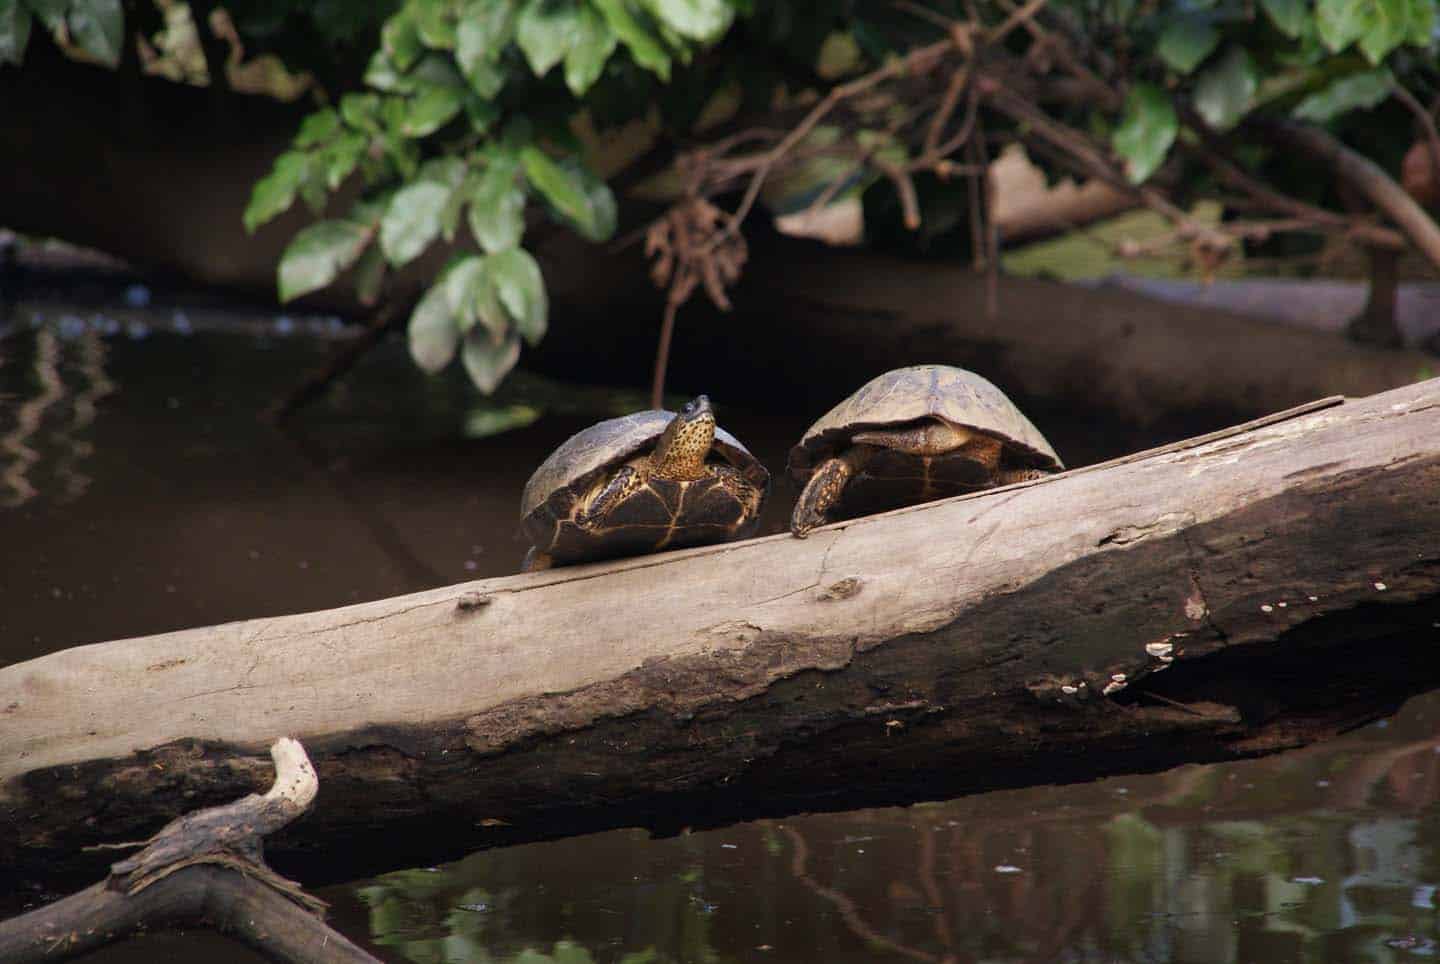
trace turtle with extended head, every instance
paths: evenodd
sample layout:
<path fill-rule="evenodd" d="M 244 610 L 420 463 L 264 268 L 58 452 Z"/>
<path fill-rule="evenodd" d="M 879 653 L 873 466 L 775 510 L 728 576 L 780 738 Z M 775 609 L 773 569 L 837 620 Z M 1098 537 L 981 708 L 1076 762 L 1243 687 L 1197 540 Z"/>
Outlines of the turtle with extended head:
<path fill-rule="evenodd" d="M 828 522 L 1034 478 L 1064 469 L 1048 441 L 995 385 L 973 372 L 945 365 L 924 365 L 892 370 L 873 379 L 814 423 L 790 453 L 788 466 L 793 478 L 805 485 L 792 514 L 790 529 L 798 538 Z"/>
<path fill-rule="evenodd" d="M 702 394 L 675 413 L 655 409 L 601 422 L 571 437 L 546 459 L 527 482 L 522 497 L 522 526 L 533 543 L 522 567 L 525 572 L 559 565 L 744 538 L 754 531 L 769 484 L 769 473 L 736 438 L 718 427 L 709 399 Z"/>

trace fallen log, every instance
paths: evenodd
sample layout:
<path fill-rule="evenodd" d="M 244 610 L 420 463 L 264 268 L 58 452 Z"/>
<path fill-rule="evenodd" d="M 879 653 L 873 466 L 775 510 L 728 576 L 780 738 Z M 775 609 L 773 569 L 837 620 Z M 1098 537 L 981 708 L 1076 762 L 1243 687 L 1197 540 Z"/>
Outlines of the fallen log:
<path fill-rule="evenodd" d="M 0 836 L 0 864 L 21 880 L 45 880 L 86 865 L 82 846 L 147 833 L 178 811 L 236 796 L 268 780 L 262 748 L 281 732 L 302 737 L 328 790 L 324 807 L 266 844 L 277 867 L 323 850 L 325 876 L 344 877 L 483 847 L 629 825 L 669 832 L 767 814 L 911 801 L 1265 753 L 1318 740 L 1390 712 L 1407 697 L 1440 684 L 1440 379 L 1356 401 L 1331 400 L 1227 432 L 1034 482 L 825 527 L 803 541 L 784 536 L 464 584 L 353 606 L 79 647 L 0 669 L 0 807 L 13 831 Z"/>

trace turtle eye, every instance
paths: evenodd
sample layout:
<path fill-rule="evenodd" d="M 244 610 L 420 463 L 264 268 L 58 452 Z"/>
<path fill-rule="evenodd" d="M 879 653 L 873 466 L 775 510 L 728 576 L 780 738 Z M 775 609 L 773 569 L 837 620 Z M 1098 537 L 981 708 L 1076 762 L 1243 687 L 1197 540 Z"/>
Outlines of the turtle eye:
<path fill-rule="evenodd" d="M 693 400 L 685 405 L 682 410 L 682 415 L 692 415 L 696 409 L 696 404 Z"/>

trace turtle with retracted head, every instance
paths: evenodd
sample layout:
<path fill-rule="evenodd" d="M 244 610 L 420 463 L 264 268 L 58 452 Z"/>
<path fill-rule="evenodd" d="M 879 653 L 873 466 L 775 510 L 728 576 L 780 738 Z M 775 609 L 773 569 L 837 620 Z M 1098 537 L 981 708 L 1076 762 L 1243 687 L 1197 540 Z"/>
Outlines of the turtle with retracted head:
<path fill-rule="evenodd" d="M 546 459 L 527 482 L 522 497 L 522 526 L 533 543 L 522 566 L 522 571 L 742 538 L 754 532 L 769 485 L 769 473 L 735 437 L 717 426 L 709 398 L 701 394 L 676 413 L 651 410 L 603 421 L 571 437 Z"/>
<path fill-rule="evenodd" d="M 924 365 L 892 370 L 873 379 L 818 420 L 790 452 L 788 470 L 804 487 L 791 516 L 791 532 L 802 539 L 814 528 L 829 522 L 1039 477 L 1064 469 L 1049 442 L 995 385 L 973 372 L 945 365 Z"/>

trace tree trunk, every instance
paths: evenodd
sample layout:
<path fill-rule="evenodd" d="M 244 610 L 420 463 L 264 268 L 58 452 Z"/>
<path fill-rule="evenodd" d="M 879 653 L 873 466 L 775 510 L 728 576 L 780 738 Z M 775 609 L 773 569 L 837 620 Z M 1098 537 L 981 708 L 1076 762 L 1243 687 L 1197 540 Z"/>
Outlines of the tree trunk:
<path fill-rule="evenodd" d="M 1440 379 L 1029 483 L 829 526 L 800 541 L 788 535 L 470 583 L 323 612 L 268 618 L 80 647 L 0 669 L 0 808 L 17 831 L 0 836 L 0 862 L 28 880 L 94 868 L 81 846 L 147 834 L 176 812 L 231 798 L 268 780 L 263 748 L 281 733 L 303 738 L 327 791 L 317 812 L 267 841 L 277 868 L 324 847 L 323 876 L 344 877 L 475 848 L 637 824 L 668 832 L 766 814 L 910 801 L 1262 753 L 1303 744 L 1373 719 L 1440 681 Z"/>

